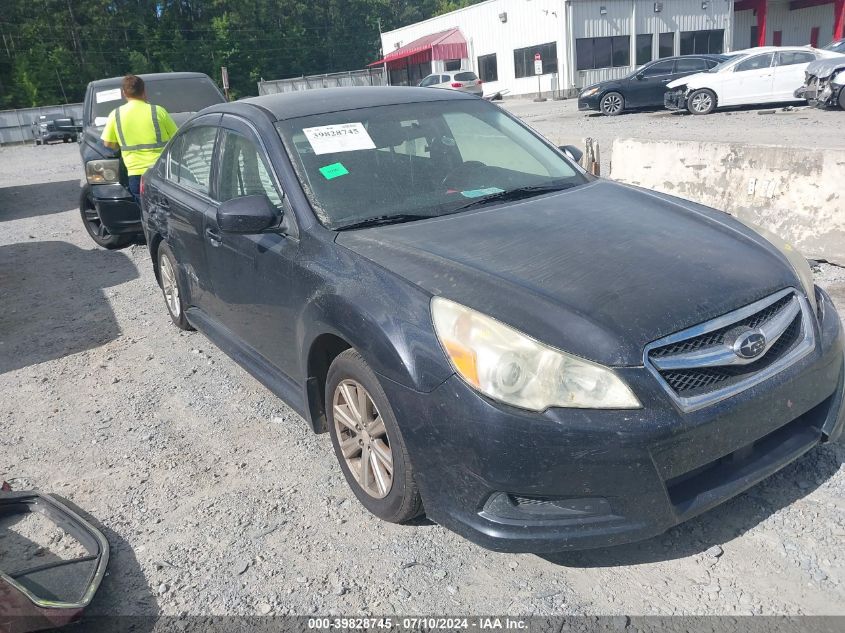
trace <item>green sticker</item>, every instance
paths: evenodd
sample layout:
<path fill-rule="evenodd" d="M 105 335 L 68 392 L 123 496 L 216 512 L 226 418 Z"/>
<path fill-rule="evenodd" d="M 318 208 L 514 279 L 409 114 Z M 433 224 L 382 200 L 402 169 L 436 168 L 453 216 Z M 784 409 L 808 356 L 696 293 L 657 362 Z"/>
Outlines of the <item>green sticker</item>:
<path fill-rule="evenodd" d="M 476 198 L 484 196 L 503 192 L 505 190 L 495 187 L 491 187 L 487 188 L 474 190 L 462 191 L 461 195 L 468 198 Z"/>
<path fill-rule="evenodd" d="M 325 166 L 319 169 L 320 173 L 328 180 L 329 180 L 348 174 L 349 172 L 341 162 L 340 162 Z"/>

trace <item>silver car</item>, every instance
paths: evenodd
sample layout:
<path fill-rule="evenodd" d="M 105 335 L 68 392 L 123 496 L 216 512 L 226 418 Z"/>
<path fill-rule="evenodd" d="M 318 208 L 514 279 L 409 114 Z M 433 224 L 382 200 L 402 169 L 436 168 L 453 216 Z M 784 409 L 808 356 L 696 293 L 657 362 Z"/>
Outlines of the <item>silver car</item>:
<path fill-rule="evenodd" d="M 422 80 L 419 85 L 421 87 L 429 87 L 451 89 L 470 93 L 479 96 L 483 95 L 482 81 L 474 72 L 465 70 L 460 70 L 456 71 L 448 71 L 429 75 Z"/>

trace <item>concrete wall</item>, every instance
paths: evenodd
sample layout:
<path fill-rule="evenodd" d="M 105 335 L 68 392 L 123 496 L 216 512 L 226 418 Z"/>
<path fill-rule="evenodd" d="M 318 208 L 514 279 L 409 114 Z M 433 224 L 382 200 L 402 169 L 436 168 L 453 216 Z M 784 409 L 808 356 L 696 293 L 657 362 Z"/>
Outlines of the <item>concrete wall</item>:
<path fill-rule="evenodd" d="M 632 139 L 618 139 L 613 142 L 610 175 L 613 179 L 675 195 L 720 209 L 770 230 L 797 247 L 804 255 L 845 265 L 845 150 L 823 149 L 805 149 L 708 142 L 653 141 Z"/>
<path fill-rule="evenodd" d="M 0 111 L 0 145 L 35 141 L 30 124 L 42 114 L 50 115 L 57 114 L 73 117 L 77 122 L 81 121 L 83 104 L 79 103 L 10 110 Z"/>

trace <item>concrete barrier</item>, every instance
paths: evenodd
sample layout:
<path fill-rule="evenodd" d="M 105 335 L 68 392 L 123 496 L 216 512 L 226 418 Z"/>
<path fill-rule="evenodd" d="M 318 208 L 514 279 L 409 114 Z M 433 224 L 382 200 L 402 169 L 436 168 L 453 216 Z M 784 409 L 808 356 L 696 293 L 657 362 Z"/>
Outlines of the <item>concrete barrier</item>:
<path fill-rule="evenodd" d="M 661 191 L 720 209 L 770 230 L 795 246 L 806 256 L 845 265 L 845 150 L 800 148 L 691 141 L 654 141 L 634 139 L 616 139 L 612 147 L 610 177 L 619 181 Z"/>

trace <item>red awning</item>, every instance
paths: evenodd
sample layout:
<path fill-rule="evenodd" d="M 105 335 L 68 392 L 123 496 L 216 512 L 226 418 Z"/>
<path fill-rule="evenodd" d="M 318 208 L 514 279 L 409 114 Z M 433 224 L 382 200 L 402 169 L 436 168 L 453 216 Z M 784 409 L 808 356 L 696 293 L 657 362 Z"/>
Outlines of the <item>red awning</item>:
<path fill-rule="evenodd" d="M 428 61 L 437 60 L 464 59 L 468 57 L 466 41 L 458 28 L 448 30 L 422 37 L 389 53 L 382 59 L 372 63 L 368 66 L 387 64 L 391 66 L 393 62 L 402 61 L 403 66 L 407 63 L 423 63 Z"/>

